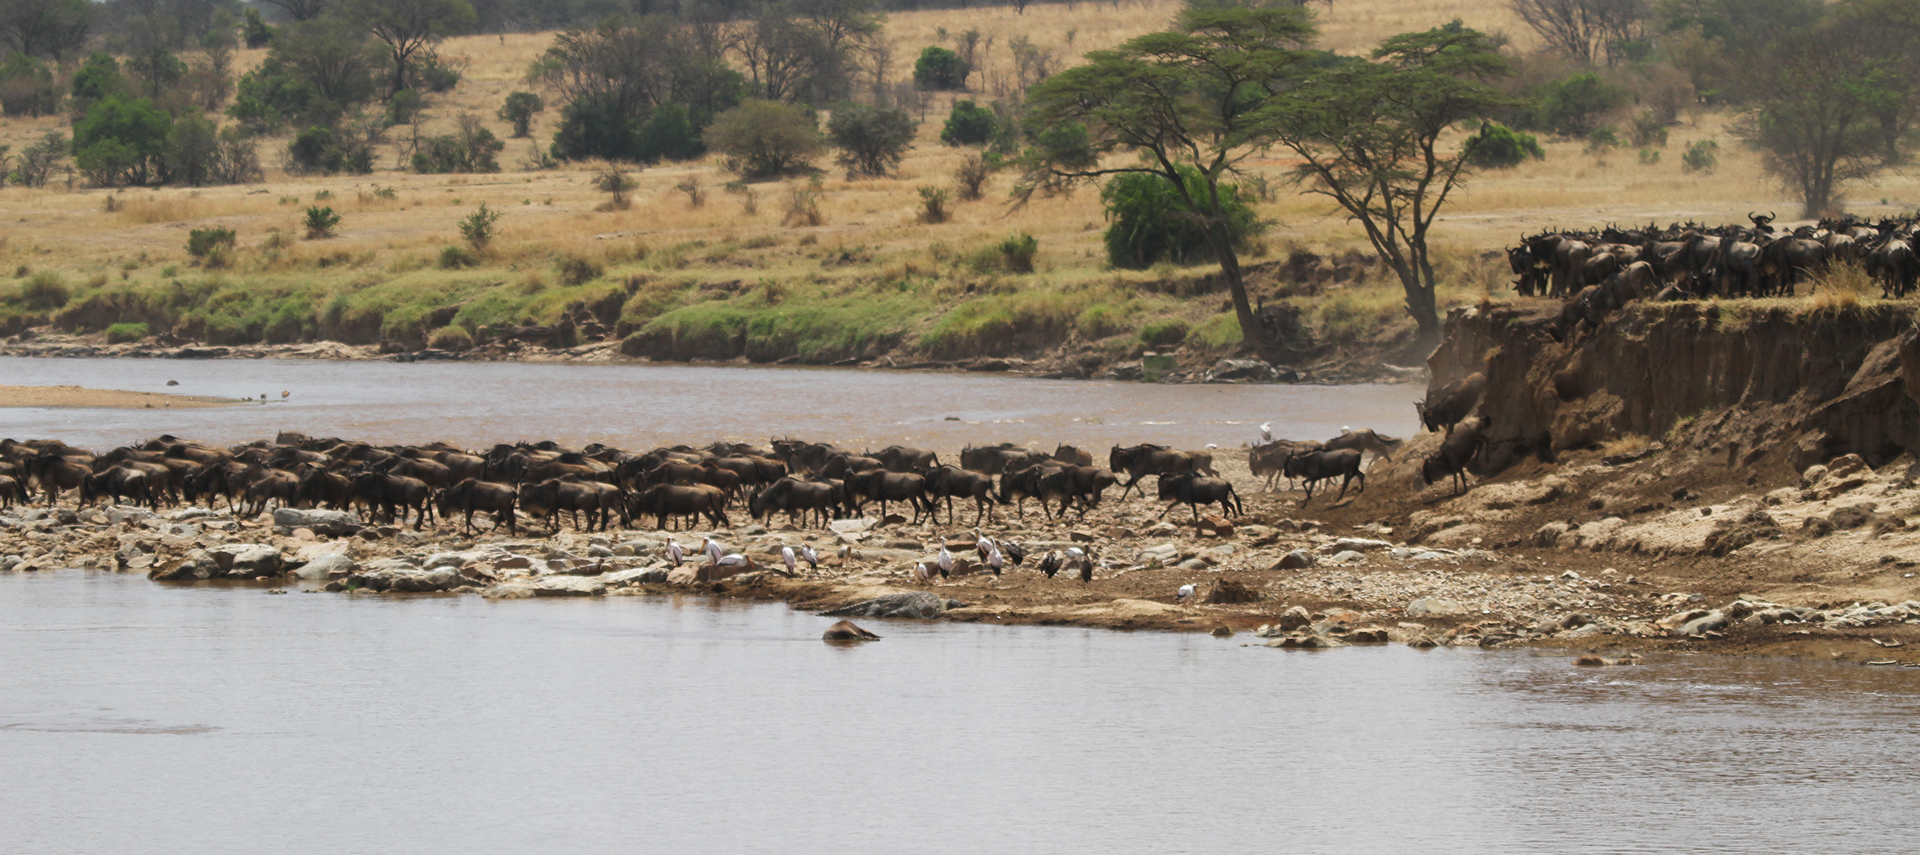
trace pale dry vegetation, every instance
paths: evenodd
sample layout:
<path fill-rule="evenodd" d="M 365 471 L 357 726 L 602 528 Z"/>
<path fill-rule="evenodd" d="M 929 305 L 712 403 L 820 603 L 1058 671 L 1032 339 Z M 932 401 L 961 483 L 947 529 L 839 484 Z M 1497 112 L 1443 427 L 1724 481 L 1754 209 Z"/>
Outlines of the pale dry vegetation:
<path fill-rule="evenodd" d="M 468 35 L 441 44 L 441 56 L 466 65 L 455 91 L 429 99 L 422 134 L 447 133 L 462 113 L 474 114 L 507 144 L 498 175 L 422 175 L 400 170 L 396 147 L 384 146 L 373 175 L 318 177 L 284 171 L 285 136 L 261 141 L 265 183 L 222 187 L 103 190 L 56 181 L 44 189 L 1 188 L 0 270 L 57 272 L 82 298 L 93 289 L 175 288 L 206 296 L 250 290 L 280 298 L 247 309 L 264 318 L 296 300 L 309 301 L 306 318 L 259 320 L 321 334 L 353 319 L 410 338 L 433 307 L 458 306 L 462 324 L 551 322 L 571 304 L 620 287 L 629 291 L 621 319 L 633 330 L 679 312 L 668 326 L 711 321 L 716 302 L 751 313 L 812 303 L 835 307 L 850 328 L 820 333 L 829 357 L 877 340 L 921 341 L 933 352 L 955 338 L 1058 325 L 1112 350 L 1137 347 L 1132 332 L 1148 320 L 1182 316 L 1193 323 L 1191 342 L 1229 349 L 1238 332 L 1215 295 L 1182 300 L 1146 292 L 1142 283 L 1206 273 L 1206 268 L 1115 271 L 1105 267 L 1098 195 L 1089 191 L 1009 206 L 1010 173 L 992 174 L 979 201 L 950 200 L 944 223 L 922 222 L 920 186 L 953 187 L 955 170 L 973 149 L 943 147 L 937 139 L 952 100 L 1014 97 L 1020 71 L 1011 46 L 1019 37 L 1060 64 L 1167 24 L 1179 3 L 1153 0 L 915 12 L 890 15 L 888 83 L 907 81 L 919 50 L 977 28 L 985 67 L 969 81 L 974 91 L 927 96 L 915 146 L 894 176 L 851 182 L 830 171 L 821 186 L 818 225 L 783 224 L 787 186 L 765 182 L 744 193 L 716 159 L 633 170 L 629 207 L 611 206 L 594 180 L 605 164 L 573 163 L 551 170 L 529 169 L 532 153 L 550 143 L 558 105 L 534 117 L 532 139 L 515 139 L 494 112 L 508 93 L 526 88 L 526 65 L 549 45 L 552 34 Z M 1674 129 L 1658 163 L 1643 164 L 1631 148 L 1589 153 L 1580 141 L 1542 139 L 1547 159 L 1475 176 L 1444 213 L 1434 239 L 1446 266 L 1441 308 L 1506 296 L 1503 258 L 1487 253 L 1545 226 L 1739 221 L 1747 211 L 1794 208 L 1749 152 L 1733 143 L 1723 115 L 1703 114 Z M 1388 35 L 1460 20 L 1530 45 L 1503 0 L 1410 4 L 1385 0 L 1341 0 L 1317 9 L 1327 46 L 1358 53 Z M 1297 249 L 1330 254 L 1365 245 L 1362 236 L 1329 202 L 1287 184 L 1287 161 L 1267 158 L 1247 165 L 1274 189 L 1255 209 L 1275 225 L 1248 262 L 1278 259 Z M 1405 320 L 1397 284 L 1375 274 L 1367 284 L 1331 289 L 1306 314 L 1330 338 L 1359 340 Z M 1913 209 L 1920 197 L 1916 176 L 1890 173 L 1855 190 L 1850 209 L 1868 215 Z M 443 248 L 463 244 L 457 224 L 483 203 L 503 213 L 493 242 L 467 266 L 444 266 Z M 237 250 L 220 270 L 199 269 L 184 250 L 189 230 L 218 226 L 237 232 Z M 1036 273 L 1015 275 L 992 265 L 993 246 L 1019 231 L 1039 239 Z M 61 118 L 0 121 L 0 143 L 20 148 L 47 130 L 66 130 Z M 1689 141 L 1720 140 L 1719 168 L 1710 175 L 1683 172 L 1679 156 Z M 336 238 L 304 241 L 303 214 L 317 204 L 343 215 Z M 582 259 L 600 276 L 567 285 L 556 265 Z M 704 204 L 692 207 L 680 186 L 692 180 L 706 190 Z M 242 50 L 236 65 L 244 71 L 265 54 Z"/>

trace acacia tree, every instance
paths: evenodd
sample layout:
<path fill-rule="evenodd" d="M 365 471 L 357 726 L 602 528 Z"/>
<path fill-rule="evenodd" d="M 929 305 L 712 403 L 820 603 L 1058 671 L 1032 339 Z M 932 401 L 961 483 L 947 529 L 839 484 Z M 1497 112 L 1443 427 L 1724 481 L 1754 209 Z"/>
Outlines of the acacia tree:
<path fill-rule="evenodd" d="M 1408 311 L 1418 325 L 1421 346 L 1437 342 L 1440 331 L 1428 237 L 1436 216 L 1468 170 L 1464 152 L 1442 150 L 1441 138 L 1461 123 L 1483 119 L 1506 102 L 1487 81 L 1511 73 L 1511 63 L 1496 52 L 1493 40 L 1456 22 L 1425 32 L 1395 36 L 1384 41 L 1369 60 L 1346 63 L 1318 73 L 1284 99 L 1277 99 L 1259 116 L 1281 144 L 1302 160 L 1294 172 L 1309 192 L 1331 198 L 1364 229 L 1373 248 L 1401 281 Z"/>
<path fill-rule="evenodd" d="M 1509 0 L 1510 9 L 1552 47 L 1583 63 L 1590 63 L 1603 51 L 1610 65 L 1618 61 L 1617 44 L 1640 38 L 1648 10 L 1643 0 Z"/>
<path fill-rule="evenodd" d="M 348 18 L 365 27 L 368 32 L 387 46 L 393 62 L 390 90 L 396 92 L 407 88 L 410 63 L 421 49 L 445 36 L 474 25 L 476 14 L 469 0 L 347 0 L 342 9 Z"/>
<path fill-rule="evenodd" d="M 27 56 L 60 59 L 80 49 L 85 43 L 94 12 L 94 5 L 86 0 L 0 0 L 0 42 Z"/>
<path fill-rule="evenodd" d="M 1755 73 L 1772 85 L 1757 85 L 1753 106 L 1735 130 L 1761 153 L 1763 166 L 1803 200 L 1803 217 L 1818 217 L 1833 207 L 1846 182 L 1870 176 L 1885 165 L 1888 148 L 1879 128 L 1879 114 L 1909 90 L 1898 78 L 1903 64 L 1898 56 L 1875 55 L 1841 20 L 1830 18 L 1813 27 L 1775 41 L 1764 60 L 1756 64 Z"/>
<path fill-rule="evenodd" d="M 1270 340 L 1252 310 L 1231 233 L 1221 185 L 1241 162 L 1269 146 L 1274 138 L 1270 106 L 1286 97 L 1315 55 L 1305 49 L 1315 32 L 1300 8 L 1188 8 L 1181 13 L 1174 30 L 1138 36 L 1115 50 L 1088 53 L 1086 63 L 1048 78 L 1029 92 L 1034 127 L 1047 128 L 1026 160 L 1026 173 L 1017 192 L 1023 197 L 1109 176 L 1138 172 L 1161 176 L 1176 189 L 1185 214 L 1196 220 L 1221 268 L 1245 341 L 1265 358 L 1283 358 L 1281 343 Z M 1140 155 L 1123 163 L 1101 160 L 1114 152 Z M 1182 180 L 1183 167 L 1198 172 L 1198 182 Z"/>

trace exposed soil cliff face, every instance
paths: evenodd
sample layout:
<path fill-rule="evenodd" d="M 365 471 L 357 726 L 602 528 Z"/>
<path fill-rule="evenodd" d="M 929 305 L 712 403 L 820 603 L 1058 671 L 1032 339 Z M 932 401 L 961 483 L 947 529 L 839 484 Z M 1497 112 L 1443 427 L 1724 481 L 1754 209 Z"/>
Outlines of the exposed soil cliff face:
<path fill-rule="evenodd" d="M 1915 312 L 1910 307 L 1885 305 L 1812 311 L 1797 307 L 1738 304 L 1636 304 L 1593 327 L 1565 330 L 1556 308 L 1545 306 L 1484 306 L 1455 311 L 1448 319 L 1446 340 L 1429 359 L 1432 390 L 1479 370 L 1487 375 L 1487 393 L 1479 411 L 1488 418 L 1489 468 L 1502 469 L 1528 455 L 1550 460 L 1559 452 L 1632 435 L 1661 438 L 1703 450 L 1763 481 L 1782 482 L 1815 463 L 1853 452 L 1877 467 L 1920 446 L 1920 407 L 1908 393 L 1910 383 L 1920 392 L 1920 343 L 1914 342 Z"/>

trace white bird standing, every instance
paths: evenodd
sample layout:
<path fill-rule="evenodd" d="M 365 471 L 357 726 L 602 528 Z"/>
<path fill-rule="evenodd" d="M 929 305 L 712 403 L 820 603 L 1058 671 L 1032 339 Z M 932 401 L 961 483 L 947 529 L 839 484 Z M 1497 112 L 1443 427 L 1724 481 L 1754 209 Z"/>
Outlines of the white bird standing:
<path fill-rule="evenodd" d="M 818 567 L 818 555 L 812 546 L 810 544 L 802 546 L 801 558 L 809 563 L 811 570 L 817 571 Z"/>
<path fill-rule="evenodd" d="M 702 550 L 708 557 L 710 566 L 718 564 L 725 553 L 723 546 L 718 542 L 713 540 L 709 537 L 703 537 Z"/>
<path fill-rule="evenodd" d="M 1273 442 L 1272 428 L 1272 422 L 1262 423 L 1259 428 L 1261 432 L 1261 441 L 1263 444 Z"/>
<path fill-rule="evenodd" d="M 1178 590 L 1177 598 L 1183 601 L 1192 597 L 1196 591 L 1196 586 L 1192 583 L 1182 585 Z"/>
<path fill-rule="evenodd" d="M 949 578 L 954 565 L 954 558 L 952 554 L 944 544 L 941 548 L 936 560 L 939 571 L 942 578 Z"/>
<path fill-rule="evenodd" d="M 914 574 L 915 581 L 924 583 L 930 581 L 932 574 L 924 561 L 916 563 Z"/>
<path fill-rule="evenodd" d="M 783 546 L 781 553 L 782 561 L 786 568 L 789 574 L 794 574 L 797 566 L 795 553 L 790 546 Z"/>
<path fill-rule="evenodd" d="M 673 538 L 669 537 L 666 549 L 666 552 L 672 566 L 676 569 L 682 565 L 684 557 L 684 552 L 681 546 Z"/>
<path fill-rule="evenodd" d="M 981 558 L 984 559 L 990 551 L 994 549 L 994 541 L 989 537 L 983 534 L 977 526 L 974 530 L 976 537 L 976 550 Z"/>
<path fill-rule="evenodd" d="M 1005 564 L 1004 556 L 998 547 L 995 544 L 986 557 L 986 562 L 989 566 L 995 575 L 1001 575 Z"/>

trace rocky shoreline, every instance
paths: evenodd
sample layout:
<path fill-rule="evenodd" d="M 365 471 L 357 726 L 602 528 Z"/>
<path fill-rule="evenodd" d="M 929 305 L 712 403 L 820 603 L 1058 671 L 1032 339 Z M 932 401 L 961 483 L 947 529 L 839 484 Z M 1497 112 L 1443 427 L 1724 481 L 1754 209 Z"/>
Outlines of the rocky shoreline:
<path fill-rule="evenodd" d="M 493 599 L 687 594 L 781 602 L 828 616 L 962 621 L 1253 635 L 1253 643 L 1296 650 L 1394 642 L 1419 647 L 1535 647 L 1584 654 L 1583 664 L 1627 664 L 1642 652 L 1681 651 L 1797 656 L 1920 669 L 1920 599 L 1780 597 L 1759 583 L 1738 591 L 1702 566 L 1719 562 L 1702 534 L 1696 562 L 1676 539 L 1662 561 L 1618 540 L 1600 546 L 1544 524 L 1531 537 L 1510 526 L 1452 523 L 1426 516 L 1385 520 L 1364 501 L 1302 509 L 1299 493 L 1251 494 L 1245 518 L 1161 521 L 1157 501 L 1110 501 L 1084 518 L 1044 522 L 1035 511 L 984 526 L 989 535 L 1025 545 L 1029 560 L 997 577 L 963 557 L 952 579 L 916 582 L 912 568 L 945 547 L 971 557 L 971 529 L 868 518 L 836 521 L 829 530 L 746 524 L 712 532 L 627 530 L 464 536 L 446 523 L 423 530 L 369 523 L 351 512 L 282 509 L 250 519 L 209 508 L 14 508 L 0 513 L 0 573 L 73 569 L 144 574 L 159 583 L 254 585 L 269 593 L 330 592 L 352 596 L 476 595 Z M 1465 497 L 1489 523 L 1523 521 L 1512 509 L 1549 508 L 1568 492 L 1568 472 L 1483 487 Z M 673 568 L 664 551 L 668 534 L 691 548 L 709 534 L 752 559 L 755 569 L 717 581 L 702 581 L 695 562 Z M 1072 546 L 1087 548 L 1100 563 L 1091 583 L 1035 571 L 1038 553 Z M 820 567 L 788 576 L 779 562 L 781 547 L 811 544 L 823 555 Z M 1871 491 L 1873 481 L 1845 471 L 1829 487 L 1859 481 L 1841 492 Z M 1376 483 L 1396 476 L 1391 460 L 1375 468 Z M 1236 482 L 1247 483 L 1246 469 L 1222 467 Z M 1183 601 L 1176 589 L 1190 582 L 1198 594 Z"/>

